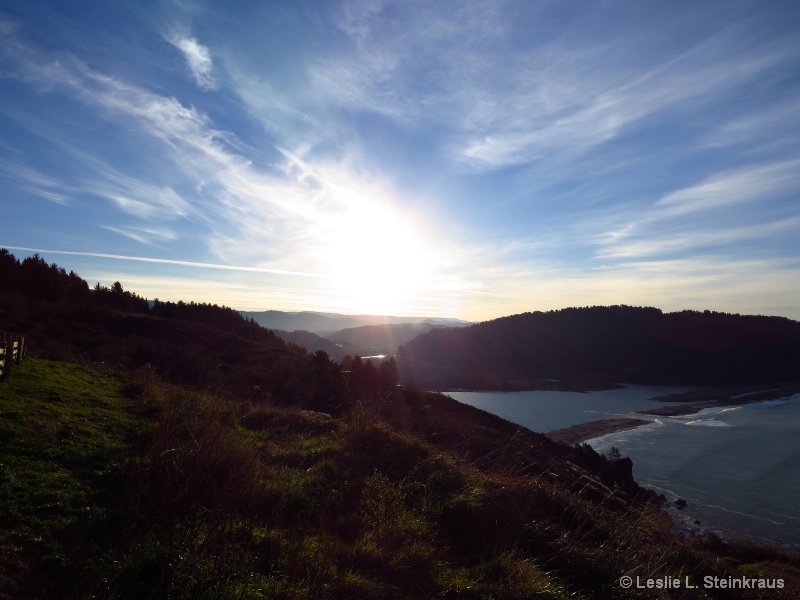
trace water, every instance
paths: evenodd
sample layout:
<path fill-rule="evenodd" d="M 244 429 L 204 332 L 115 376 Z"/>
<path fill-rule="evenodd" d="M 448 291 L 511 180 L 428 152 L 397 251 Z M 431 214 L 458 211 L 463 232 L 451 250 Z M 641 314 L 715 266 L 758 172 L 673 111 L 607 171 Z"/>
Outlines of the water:
<path fill-rule="evenodd" d="M 482 409 L 524 426 L 536 432 L 546 432 L 600 419 L 618 417 L 628 417 L 634 411 L 675 404 L 650 401 L 648 398 L 686 391 L 693 388 L 682 387 L 644 386 L 627 386 L 619 389 L 598 391 L 588 393 L 551 391 L 495 392 L 444 392 L 448 395 L 462 402 Z M 645 418 L 637 414 L 636 418 Z"/>
<path fill-rule="evenodd" d="M 537 431 L 546 431 L 611 416 L 633 416 L 652 420 L 651 424 L 597 438 L 588 442 L 599 452 L 607 452 L 613 446 L 634 461 L 634 476 L 639 483 L 665 495 L 668 499 L 683 498 L 689 503 L 684 511 L 670 510 L 673 516 L 687 523 L 699 520 L 703 529 L 708 529 L 723 537 L 763 540 L 800 553 L 800 397 L 738 406 L 708 409 L 694 415 L 675 417 L 649 417 L 629 412 L 660 405 L 645 398 L 666 393 L 663 388 L 636 387 L 585 394 L 561 392 L 477 393 L 455 392 L 449 394 L 463 402 L 477 406 Z"/>

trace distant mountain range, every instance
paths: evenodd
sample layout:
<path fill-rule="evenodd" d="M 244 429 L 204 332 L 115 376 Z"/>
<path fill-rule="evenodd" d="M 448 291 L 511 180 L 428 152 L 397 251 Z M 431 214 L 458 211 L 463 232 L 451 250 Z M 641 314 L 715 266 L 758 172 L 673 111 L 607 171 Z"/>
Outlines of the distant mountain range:
<path fill-rule="evenodd" d="M 428 323 L 446 327 L 469 325 L 467 321 L 455 319 L 424 317 L 411 317 L 360 315 L 348 315 L 335 313 L 313 312 L 288 312 L 269 310 L 271 311 L 240 311 L 242 315 L 253 320 L 265 328 L 287 331 L 307 331 L 322 336 L 326 336 L 345 329 L 376 325 L 419 323 Z"/>
<path fill-rule="evenodd" d="M 261 326 L 272 330 L 285 341 L 303 347 L 312 352 L 323 350 L 336 360 L 346 355 L 357 355 L 364 356 L 395 353 L 398 347 L 414 338 L 435 328 L 462 327 L 471 323 L 456 319 L 361 315 L 346 315 L 334 313 L 266 311 L 258 312 L 241 311 L 244 317 L 252 319 Z"/>
<path fill-rule="evenodd" d="M 665 313 L 658 309 L 623 306 L 610 306 L 527 313 L 502 318 L 462 328 L 432 330 L 406 343 L 397 355 L 402 382 L 415 384 L 427 389 L 578 389 L 597 388 L 622 383 L 681 385 L 706 385 L 800 381 L 800 323 L 786 318 L 689 311 Z"/>

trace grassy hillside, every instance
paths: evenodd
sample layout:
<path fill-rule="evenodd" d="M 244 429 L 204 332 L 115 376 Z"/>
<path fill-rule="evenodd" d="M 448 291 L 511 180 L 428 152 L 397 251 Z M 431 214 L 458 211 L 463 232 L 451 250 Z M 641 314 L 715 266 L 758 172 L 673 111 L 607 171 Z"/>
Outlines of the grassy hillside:
<path fill-rule="evenodd" d="M 69 363 L 27 358 L 0 387 L 0 598 L 569 598 L 796 598 L 800 592 L 800 561 L 767 550 L 726 544 L 709 537 L 694 541 L 679 538 L 651 494 L 644 493 L 629 479 L 629 463 L 608 461 L 588 449 L 570 448 L 442 396 L 401 388 L 351 406 L 339 416 L 168 384 L 147 368 L 129 376 L 112 375 Z M 783 590 L 624 590 L 617 582 L 622 575 L 690 577 L 698 584 L 705 577 L 784 577 Z"/>
<path fill-rule="evenodd" d="M 119 377 L 100 373 L 79 365 L 29 358 L 15 368 L 7 381 L 0 383 L 0 598 L 60 597 L 63 593 L 79 586 L 82 572 L 120 541 L 120 507 L 123 462 L 133 454 L 136 442 L 148 426 L 141 404 L 125 397 L 125 381 Z"/>

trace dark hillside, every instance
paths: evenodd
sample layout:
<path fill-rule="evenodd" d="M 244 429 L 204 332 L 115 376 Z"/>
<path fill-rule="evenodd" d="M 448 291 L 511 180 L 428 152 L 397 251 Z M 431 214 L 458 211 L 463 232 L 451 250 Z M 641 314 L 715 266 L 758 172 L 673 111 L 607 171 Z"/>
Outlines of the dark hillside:
<path fill-rule="evenodd" d="M 397 355 L 402 381 L 432 388 L 527 389 L 554 387 L 596 387 L 621 383 L 706 385 L 800 380 L 800 323 L 784 318 L 687 311 L 663 314 L 659 309 L 611 306 L 528 313 L 506 317 L 464 328 L 431 331 L 407 343 Z"/>
<path fill-rule="evenodd" d="M 117 282 L 110 289 L 99 285 L 92 288 L 75 274 L 35 256 L 19 261 L 4 249 L 0 249 L 0 331 L 25 334 L 30 350 L 38 355 L 104 363 L 119 369 L 133 369 L 147 365 L 173 382 L 255 396 L 277 398 L 315 408 L 340 406 L 343 400 L 343 381 L 340 373 L 318 390 L 315 382 L 337 367 L 325 355 L 323 360 L 313 360 L 305 349 L 285 342 L 273 333 L 232 309 L 215 305 L 179 302 L 149 302 L 126 290 Z"/>

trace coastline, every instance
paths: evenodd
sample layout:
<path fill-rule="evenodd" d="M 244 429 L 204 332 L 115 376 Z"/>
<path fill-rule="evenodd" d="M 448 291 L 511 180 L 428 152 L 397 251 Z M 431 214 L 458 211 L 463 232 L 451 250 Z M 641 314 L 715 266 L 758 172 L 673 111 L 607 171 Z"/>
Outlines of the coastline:
<path fill-rule="evenodd" d="M 649 424 L 653 427 L 658 427 L 660 422 L 676 417 L 698 414 L 700 419 L 715 418 L 714 413 L 729 407 L 778 403 L 800 399 L 800 384 L 795 383 L 772 386 L 750 386 L 697 390 L 650 399 L 675 403 L 670 406 L 639 410 L 627 415 L 629 423 L 625 423 L 626 419 L 605 419 L 547 433 L 547 437 L 570 444 L 586 443 L 602 453 L 614 443 L 614 438 L 605 438 L 615 433 Z M 711 501 L 701 493 L 694 495 L 684 487 L 657 480 L 655 486 L 636 477 L 637 482 L 644 487 L 653 490 L 663 498 L 662 510 L 672 519 L 674 533 L 683 538 L 742 543 L 800 556 L 800 544 L 790 536 L 775 533 L 774 529 L 756 527 L 757 523 L 753 519 L 764 518 L 758 512 L 754 517 L 749 510 L 734 506 L 732 511 L 743 510 L 752 517 L 750 524 L 738 528 L 726 520 L 725 511 L 731 511 L 731 506 L 723 502 Z M 629 427 L 638 413 L 651 419 Z M 678 505 L 681 500 L 689 505 Z"/>
<path fill-rule="evenodd" d="M 790 397 L 800 392 L 800 383 L 793 383 L 789 384 L 782 384 L 766 389 L 762 386 L 745 386 L 703 389 L 660 397 L 650 398 L 654 401 L 671 402 L 681 403 L 680 405 L 655 408 L 639 411 L 638 413 L 659 416 L 679 416 L 695 414 L 705 409 L 729 406 L 736 406 Z"/>
<path fill-rule="evenodd" d="M 649 400 L 665 402 L 675 402 L 676 406 L 668 406 L 636 411 L 636 414 L 655 416 L 682 416 L 696 414 L 705 409 L 742 405 L 792 397 L 800 392 L 800 383 L 774 385 L 768 389 L 763 386 L 730 386 L 723 388 L 705 388 L 686 392 L 651 398 Z M 628 417 L 602 419 L 544 433 L 551 439 L 573 445 L 587 442 L 600 437 L 652 423 L 652 419 L 640 419 Z"/>
<path fill-rule="evenodd" d="M 565 443 L 569 445 L 575 445 L 595 438 L 625 430 L 632 429 L 653 422 L 649 420 L 633 418 L 606 418 L 547 432 L 544 434 L 549 438 L 555 441 Z"/>

